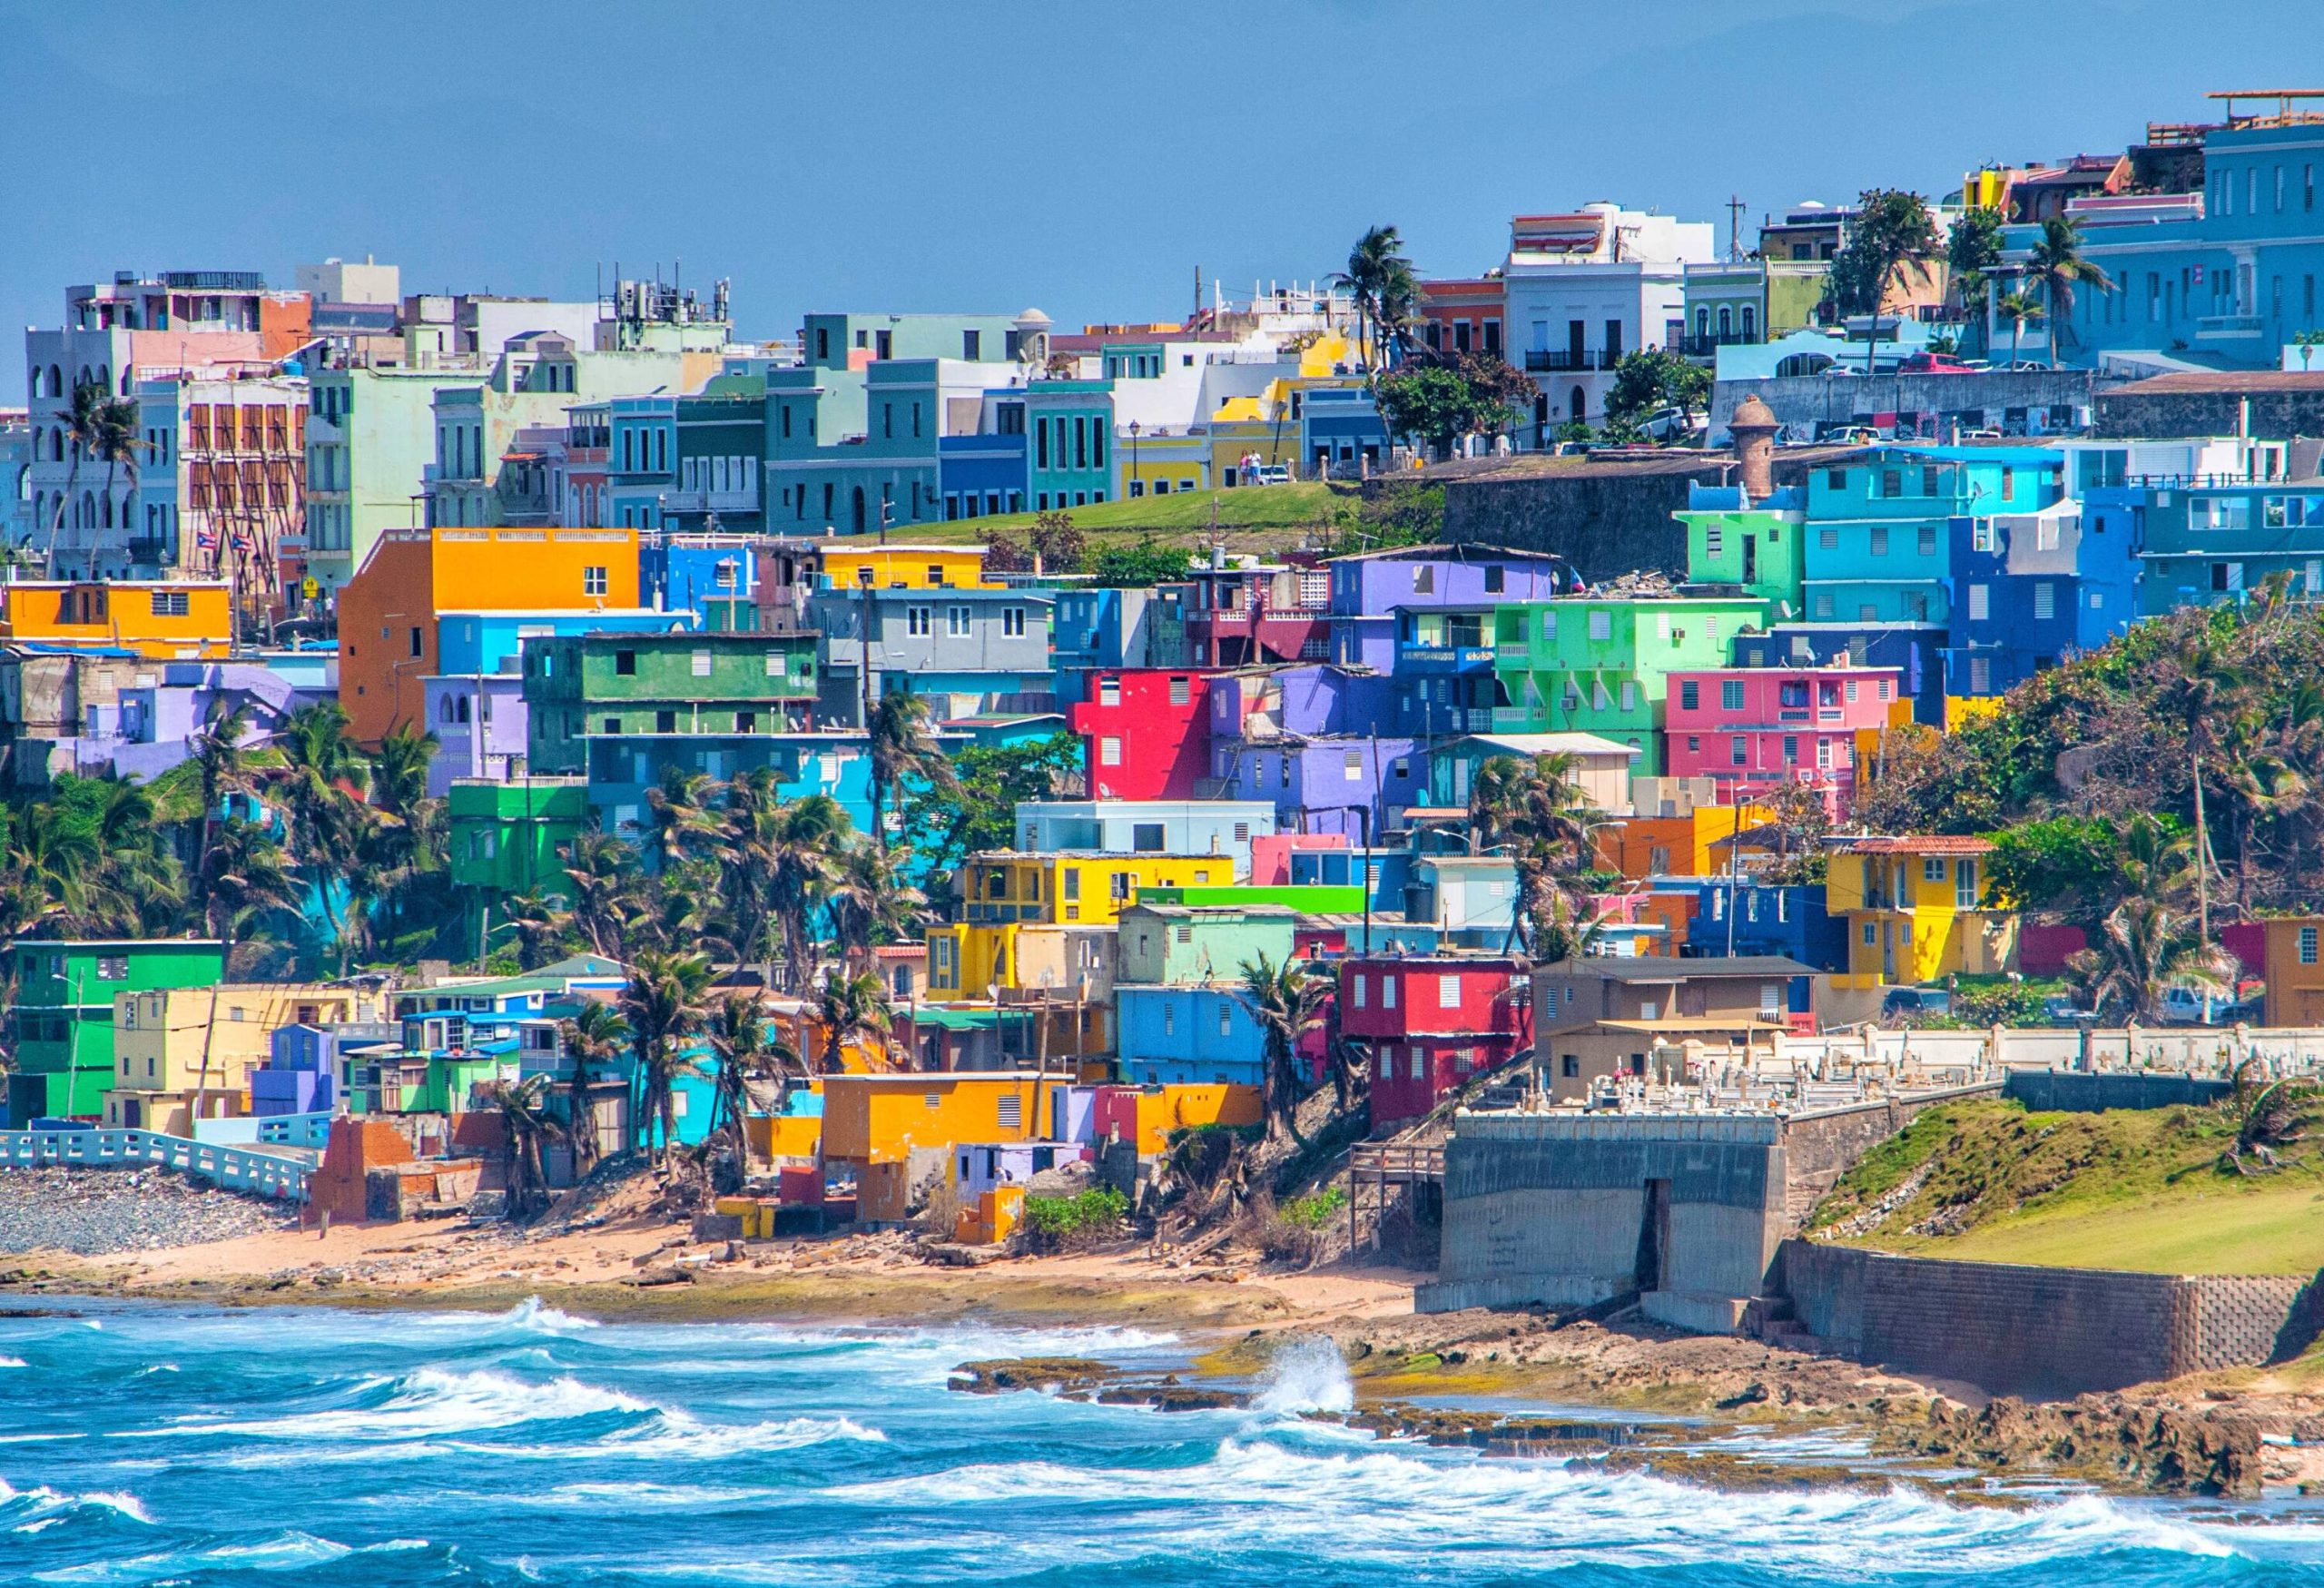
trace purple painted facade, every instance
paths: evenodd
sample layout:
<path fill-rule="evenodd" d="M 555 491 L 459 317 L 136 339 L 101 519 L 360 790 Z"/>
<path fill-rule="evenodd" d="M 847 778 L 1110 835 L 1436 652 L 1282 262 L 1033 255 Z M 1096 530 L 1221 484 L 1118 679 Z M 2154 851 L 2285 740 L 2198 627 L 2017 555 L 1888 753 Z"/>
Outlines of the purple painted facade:
<path fill-rule="evenodd" d="M 1310 665 L 1266 672 L 1253 670 L 1213 676 L 1206 682 L 1209 696 L 1209 734 L 1214 742 L 1225 743 L 1246 737 L 1270 738 L 1282 734 L 1317 735 L 1369 733 L 1384 721 L 1392 705 L 1391 682 L 1385 677 L 1332 666 Z"/>
<path fill-rule="evenodd" d="M 1476 546 L 1460 547 L 1423 546 L 1358 554 L 1330 560 L 1331 660 L 1343 666 L 1364 666 L 1384 676 L 1395 671 L 1398 607 L 1487 606 L 1494 603 L 1542 600 L 1580 587 L 1566 560 L 1557 556 Z"/>
<path fill-rule="evenodd" d="M 1214 740 L 1212 773 L 1221 797 L 1271 801 L 1275 804 L 1278 831 L 1347 834 L 1353 842 L 1364 838 L 1365 819 L 1349 806 L 1368 812 L 1372 833 L 1383 832 L 1404 808 L 1426 802 L 1428 777 L 1427 756 L 1411 738 L 1363 735 L 1299 736 Z"/>
<path fill-rule="evenodd" d="M 430 676 L 422 680 L 427 726 L 438 736 L 439 749 L 428 764 L 428 793 L 434 797 L 447 797 L 453 779 L 469 777 L 505 781 L 521 773 L 527 752 L 528 717 L 521 674 Z"/>

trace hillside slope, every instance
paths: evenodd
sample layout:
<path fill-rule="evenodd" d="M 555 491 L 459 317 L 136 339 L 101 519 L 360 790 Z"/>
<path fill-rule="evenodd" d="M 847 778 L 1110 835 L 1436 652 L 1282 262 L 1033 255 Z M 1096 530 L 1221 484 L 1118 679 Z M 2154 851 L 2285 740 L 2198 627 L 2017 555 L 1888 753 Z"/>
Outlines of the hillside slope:
<path fill-rule="evenodd" d="M 2235 1141 L 2235 1121 L 2225 1110 L 2188 1108 L 2091 1114 L 2033 1113 L 2007 1100 L 1982 1100 L 1925 1111 L 1904 1132 L 1877 1147 L 1844 1177 L 1809 1221 L 1818 1237 L 1894 1252 L 1964 1259 L 2163 1272 L 2271 1274 L 2312 1273 L 2324 1265 L 2324 1159 L 2295 1146 L 2276 1171 L 2245 1178 L 2221 1167 L 2221 1153 Z"/>

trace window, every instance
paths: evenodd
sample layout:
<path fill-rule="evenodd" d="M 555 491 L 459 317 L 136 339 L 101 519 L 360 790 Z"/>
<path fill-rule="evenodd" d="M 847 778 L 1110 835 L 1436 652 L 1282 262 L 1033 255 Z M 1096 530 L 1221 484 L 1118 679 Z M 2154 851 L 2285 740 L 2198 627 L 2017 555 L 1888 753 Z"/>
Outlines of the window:
<path fill-rule="evenodd" d="M 1728 711 L 1742 710 L 1745 703 L 1745 692 L 1743 680 L 1721 680 L 1721 709 Z"/>
<path fill-rule="evenodd" d="M 1946 876 L 1946 862 L 1941 857 L 1925 857 L 1923 863 L 1923 881 L 1943 883 Z"/>
<path fill-rule="evenodd" d="M 1874 556 L 1886 556 L 1888 551 L 1888 528 L 1884 526 L 1876 526 L 1869 530 L 1869 543 L 1870 554 Z"/>
<path fill-rule="evenodd" d="M 707 677 L 711 676 L 712 666 L 712 653 L 707 650 L 696 650 L 691 654 L 691 676 L 696 677 Z"/>
<path fill-rule="evenodd" d="M 584 596 L 601 597 L 607 595 L 609 590 L 607 567 L 600 566 L 585 567 L 583 572 Z"/>
<path fill-rule="evenodd" d="M 1884 498 L 1895 498 L 1902 496 L 1902 470 L 1897 469 L 1888 469 L 1881 471 L 1879 480 L 1880 488 L 1877 495 Z"/>
<path fill-rule="evenodd" d="M 1982 583 L 1972 583 L 1967 587 L 1967 616 L 1972 621 L 1984 621 L 1988 619 L 1990 613 L 1990 587 Z"/>
<path fill-rule="evenodd" d="M 962 605 L 947 607 L 947 630 L 948 637 L 960 638 L 969 636 L 971 632 L 971 612 L 969 607 Z"/>
<path fill-rule="evenodd" d="M 1002 634 L 1008 637 L 1022 637 L 1026 632 L 1026 616 L 1024 607 L 1011 607 L 1002 609 Z"/>
<path fill-rule="evenodd" d="M 1784 764 L 1787 766 L 1796 766 L 1798 762 L 1798 739 L 1797 735 L 1786 735 L 1783 738 L 1782 748 Z"/>
<path fill-rule="evenodd" d="M 1190 680 L 1183 676 L 1176 676 L 1168 680 L 1168 698 L 1171 705 L 1183 706 L 1190 703 Z"/>
<path fill-rule="evenodd" d="M 1977 904 L 1977 868 L 1974 859 L 1962 858 L 1955 869 L 1955 906 L 1960 909 L 1974 909 Z"/>
<path fill-rule="evenodd" d="M 1505 568 L 1501 565 L 1492 565 L 1483 569 L 1483 588 L 1486 593 L 1502 593 L 1505 587 Z"/>
<path fill-rule="evenodd" d="M 95 977 L 101 981 L 125 981 L 128 976 L 128 959 L 124 956 L 99 956 L 95 963 Z"/>
<path fill-rule="evenodd" d="M 1175 1005 L 1166 1002 L 1163 1008 L 1163 1030 L 1166 1036 L 1175 1035 Z"/>
<path fill-rule="evenodd" d="M 1936 530 L 1934 525 L 1922 525 L 1917 530 L 1917 553 L 1922 556 L 1933 556 L 1936 550 Z"/>
<path fill-rule="evenodd" d="M 1461 976 L 1457 973 L 1443 973 L 1438 978 L 1438 1002 L 1440 1009 L 1458 1009 L 1461 1005 Z"/>
<path fill-rule="evenodd" d="M 907 608 L 907 634 L 911 636 L 925 637 L 932 634 L 932 608 L 925 606 L 911 606 Z"/>
<path fill-rule="evenodd" d="M 1707 558 L 1718 558 L 1723 555 L 1723 537 L 1721 528 L 1716 525 L 1706 526 L 1705 536 L 1705 551 Z"/>
<path fill-rule="evenodd" d="M 635 650 L 623 649 L 615 652 L 615 670 L 617 676 L 635 676 L 637 671 L 637 661 Z"/>
<path fill-rule="evenodd" d="M 1122 763 L 1122 740 L 1117 736 L 1105 736 L 1100 739 L 1099 764 L 1106 766 L 1119 766 Z"/>
<path fill-rule="evenodd" d="M 1366 979 L 1361 972 L 1351 977 L 1353 1007 L 1356 1009 L 1363 1009 L 1366 1007 Z"/>
<path fill-rule="evenodd" d="M 1836 551 L 1838 546 L 1838 531 L 1833 528 L 1823 528 L 1818 530 L 1818 549 L 1825 551 Z"/>
<path fill-rule="evenodd" d="M 1610 613 L 1603 609 L 1595 609 L 1589 613 L 1588 636 L 1591 641 L 1603 641 L 1610 638 Z"/>
<path fill-rule="evenodd" d="M 1396 1006 L 1396 981 L 1392 974 L 1383 974 L 1381 981 L 1381 1007 L 1384 1010 L 1393 1010 Z"/>
<path fill-rule="evenodd" d="M 2033 587 L 2033 616 L 2037 620 L 2047 620 L 2055 616 L 2055 586 L 2048 582 L 2037 582 Z"/>
<path fill-rule="evenodd" d="M 409 656 L 418 658 L 423 655 L 422 629 L 417 626 L 409 629 Z"/>
<path fill-rule="evenodd" d="M 1098 687 L 1098 703 L 1105 706 L 1118 706 L 1120 703 L 1120 684 L 1118 678 L 1107 678 L 1100 681 Z"/>
<path fill-rule="evenodd" d="M 1749 741 L 1748 735 L 1733 735 L 1730 742 L 1730 764 L 1736 767 L 1748 767 L 1749 764 Z"/>
<path fill-rule="evenodd" d="M 1231 1018 L 1232 1003 L 1222 999 L 1218 1006 L 1217 1021 L 1218 1035 L 1223 1038 L 1231 1035 L 1232 1021 Z"/>
<path fill-rule="evenodd" d="M 158 590 L 152 593 L 150 599 L 152 616 L 183 616 L 189 615 L 189 594 L 183 590 Z"/>
<path fill-rule="evenodd" d="M 676 714 L 674 709 L 657 710 L 655 730 L 657 734 L 673 734 L 677 731 Z"/>
<path fill-rule="evenodd" d="M 2298 950 L 2299 962 L 2304 965 L 2313 965 L 2319 962 L 2319 928 L 2312 926 L 2303 926 L 2298 930 Z"/>
<path fill-rule="evenodd" d="M 1682 681 L 1680 687 L 1680 704 L 1682 709 L 1691 711 L 1699 709 L 1699 688 L 1698 681 Z"/>

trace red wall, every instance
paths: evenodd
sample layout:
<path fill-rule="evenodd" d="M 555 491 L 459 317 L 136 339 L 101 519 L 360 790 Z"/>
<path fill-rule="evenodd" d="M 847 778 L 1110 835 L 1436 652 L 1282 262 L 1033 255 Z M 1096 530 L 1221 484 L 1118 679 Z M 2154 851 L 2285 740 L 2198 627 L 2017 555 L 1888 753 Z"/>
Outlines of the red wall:
<path fill-rule="evenodd" d="M 1384 1041 L 1430 1033 L 1461 1037 L 1520 1031 L 1529 1014 L 1509 992 L 1514 978 L 1521 981 L 1522 967 L 1513 959 L 1381 957 L 1347 960 L 1342 966 L 1340 999 L 1344 1029 L 1351 1035 Z M 1443 1007 L 1439 979 L 1447 973 L 1461 977 L 1459 1006 Z M 1394 1007 L 1384 1007 L 1381 989 L 1384 977 L 1396 983 Z M 1350 981 L 1359 974 L 1367 980 L 1364 996 L 1359 1006 Z"/>
<path fill-rule="evenodd" d="M 1448 1093 L 1478 1073 L 1507 1060 L 1523 1044 L 1512 1034 L 1473 1036 L 1459 1040 L 1431 1039 L 1416 1043 L 1384 1043 L 1374 1054 L 1372 1062 L 1371 1118 L 1374 1128 L 1423 1116 L 1433 1109 Z M 1471 1055 L 1465 1063 L 1454 1056 L 1464 1050 Z M 1420 1075 L 1413 1075 L 1416 1056 Z"/>
<path fill-rule="evenodd" d="M 1085 738 L 1090 798 L 1187 799 L 1195 797 L 1196 781 L 1206 774 L 1208 759 L 1207 693 L 1203 674 L 1189 670 L 1102 670 L 1088 674 L 1088 698 L 1071 706 L 1068 719 L 1073 731 Z M 1102 764 L 1102 742 L 1109 737 L 1120 740 L 1120 764 Z M 1119 681 L 1118 704 L 1101 704 L 1102 687 L 1107 680 Z M 1171 682 L 1183 681 L 1184 703 L 1173 703 Z"/>

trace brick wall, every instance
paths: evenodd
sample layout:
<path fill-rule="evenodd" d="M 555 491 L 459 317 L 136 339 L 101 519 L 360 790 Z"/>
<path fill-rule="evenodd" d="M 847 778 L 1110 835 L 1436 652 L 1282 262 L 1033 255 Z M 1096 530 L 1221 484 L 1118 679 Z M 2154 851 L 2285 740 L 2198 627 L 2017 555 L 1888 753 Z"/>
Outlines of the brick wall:
<path fill-rule="evenodd" d="M 1794 1239 L 1783 1243 L 1774 1283 L 1805 1328 L 1869 1362 L 1905 1372 L 1964 1380 L 1995 1393 L 2065 1397 L 2297 1354 L 2312 1338 L 2324 1314 L 2314 1281 L 2299 1277 L 2176 1276 L 1905 1258 Z"/>

